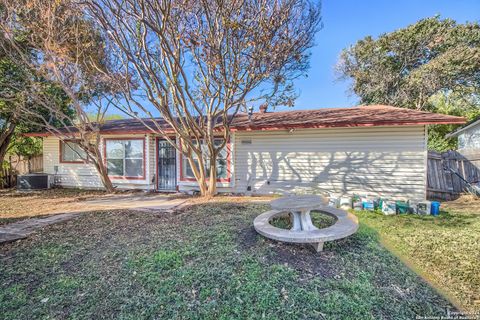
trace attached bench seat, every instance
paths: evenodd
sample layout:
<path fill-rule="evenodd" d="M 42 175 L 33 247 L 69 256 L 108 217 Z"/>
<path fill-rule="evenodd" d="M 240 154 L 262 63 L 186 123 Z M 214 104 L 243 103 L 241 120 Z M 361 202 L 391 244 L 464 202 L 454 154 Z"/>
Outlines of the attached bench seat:
<path fill-rule="evenodd" d="M 340 209 L 339 209 L 323 205 L 313 209 L 332 216 L 336 218 L 337 220 L 334 225 L 326 228 L 304 231 L 296 231 L 274 227 L 270 222 L 274 217 L 285 214 L 285 211 L 277 210 L 270 210 L 256 217 L 254 221 L 254 227 L 257 232 L 268 238 L 279 241 L 293 243 L 311 243 L 317 251 L 322 251 L 323 247 L 323 242 L 327 241 L 331 241 L 347 237 L 355 233 L 358 229 L 358 219 L 355 215 Z"/>

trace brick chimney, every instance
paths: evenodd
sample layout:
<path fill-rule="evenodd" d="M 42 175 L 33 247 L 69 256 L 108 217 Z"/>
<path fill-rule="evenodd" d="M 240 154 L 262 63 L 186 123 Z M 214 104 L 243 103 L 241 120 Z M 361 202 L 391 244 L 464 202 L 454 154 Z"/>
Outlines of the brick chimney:
<path fill-rule="evenodd" d="M 267 112 L 268 104 L 262 104 L 259 108 L 260 113 L 265 113 Z"/>

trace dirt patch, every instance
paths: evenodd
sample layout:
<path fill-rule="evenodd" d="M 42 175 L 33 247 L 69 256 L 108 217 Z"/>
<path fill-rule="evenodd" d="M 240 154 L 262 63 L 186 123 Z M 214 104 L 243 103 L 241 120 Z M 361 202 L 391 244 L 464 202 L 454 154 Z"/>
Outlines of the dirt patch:
<path fill-rule="evenodd" d="M 464 212 L 469 213 L 476 214 L 480 214 L 480 198 L 472 195 L 464 195 L 459 198 L 453 201 L 446 202 L 442 202 L 441 209 Z"/>
<path fill-rule="evenodd" d="M 312 247 L 307 244 L 296 244 L 282 243 L 271 240 L 265 240 L 269 242 L 269 247 L 273 250 L 271 256 L 270 254 L 271 263 L 280 264 L 294 269 L 299 272 L 300 277 L 303 281 L 313 279 L 311 278 L 320 277 L 325 279 L 330 278 L 335 278 L 338 271 L 331 267 L 335 259 L 335 254 L 327 251 L 320 253 L 316 253 Z"/>
<path fill-rule="evenodd" d="M 138 191 L 119 191 L 113 194 L 107 194 L 103 191 L 72 189 L 63 189 L 59 188 L 46 190 L 29 192 L 20 192 L 11 189 L 7 190 L 0 190 L 0 225 L 13 222 L 24 219 L 59 213 L 79 211 L 93 211 L 115 209 L 114 207 L 109 208 L 108 206 L 96 207 L 93 205 L 89 205 L 87 200 L 107 200 L 112 198 L 119 199 L 140 197 L 145 198 L 168 197 L 169 200 L 188 199 L 191 204 L 203 204 L 207 202 L 214 203 L 247 203 L 253 201 L 268 201 L 272 197 L 253 197 L 231 196 L 219 196 L 209 200 L 201 197 L 193 197 L 181 194 L 163 195 L 158 193 Z"/>
<path fill-rule="evenodd" d="M 130 208 L 134 209 L 137 205 L 140 206 L 151 207 L 156 210 L 160 210 L 164 204 L 166 208 L 170 205 L 174 206 L 176 201 L 177 203 L 188 196 L 180 195 L 161 194 L 157 193 L 140 191 L 119 191 L 112 194 L 108 194 L 102 191 L 73 189 L 52 189 L 48 190 L 27 192 L 20 192 L 13 190 L 0 190 L 0 225 L 28 218 L 38 217 L 61 213 L 74 212 L 84 212 L 114 210 L 121 208 Z M 173 201 L 167 204 L 166 200 Z"/>
<path fill-rule="evenodd" d="M 64 212 L 72 211 L 77 208 L 79 203 L 87 199 L 104 196 L 104 192 L 100 191 L 69 189 L 50 189 L 50 190 L 27 192 L 19 192 L 15 190 L 0 190 L 0 224 L 8 223 L 16 220 Z"/>

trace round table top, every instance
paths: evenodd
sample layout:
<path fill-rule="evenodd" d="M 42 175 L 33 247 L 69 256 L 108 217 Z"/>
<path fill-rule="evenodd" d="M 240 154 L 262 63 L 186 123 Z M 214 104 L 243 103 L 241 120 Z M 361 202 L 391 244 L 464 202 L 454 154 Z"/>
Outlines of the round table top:
<path fill-rule="evenodd" d="M 318 195 L 298 195 L 293 196 L 288 196 L 279 198 L 270 202 L 272 209 L 279 210 L 291 210 L 293 211 L 298 210 L 302 210 L 311 209 L 317 207 L 321 205 L 325 205 L 328 203 L 326 198 L 322 196 Z"/>

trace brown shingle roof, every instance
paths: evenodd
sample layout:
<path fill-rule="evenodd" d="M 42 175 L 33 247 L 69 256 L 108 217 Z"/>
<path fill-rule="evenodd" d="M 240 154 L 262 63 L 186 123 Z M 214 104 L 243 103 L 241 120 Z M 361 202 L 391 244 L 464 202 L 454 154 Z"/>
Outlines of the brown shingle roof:
<path fill-rule="evenodd" d="M 137 133 L 146 133 L 150 132 L 149 127 L 157 131 L 157 127 L 152 119 L 143 119 L 142 121 L 135 119 L 122 119 L 120 120 L 110 120 L 105 122 L 101 127 L 101 132 L 114 134 L 118 132 L 122 133 L 126 132 Z M 163 130 L 168 131 L 172 128 L 162 119 L 159 118 L 155 119 L 157 125 Z"/>
<path fill-rule="evenodd" d="M 347 108 L 337 108 L 278 112 L 254 113 L 250 121 L 248 120 L 248 116 L 244 114 L 237 116 L 232 126 L 238 130 L 259 130 L 293 128 L 312 128 L 335 127 L 377 126 L 417 125 L 434 124 L 461 124 L 466 122 L 464 118 L 408 109 L 382 105 L 372 105 Z"/>
<path fill-rule="evenodd" d="M 353 127 L 362 126 L 391 126 L 414 125 L 447 124 L 461 124 L 465 123 L 465 119 L 461 117 L 451 116 L 383 105 L 371 105 L 346 108 L 330 108 L 310 110 L 299 110 L 275 112 L 258 113 L 254 113 L 250 119 L 247 114 L 243 113 L 236 115 L 232 123 L 232 129 L 237 130 L 275 130 L 297 128 Z M 101 127 L 101 132 L 105 134 L 146 133 L 152 132 L 139 120 L 133 119 L 124 119 L 107 121 Z M 170 131 L 168 125 L 161 119 L 155 119 L 162 129 L 166 131 Z M 143 120 L 153 128 L 155 127 L 152 119 Z"/>

